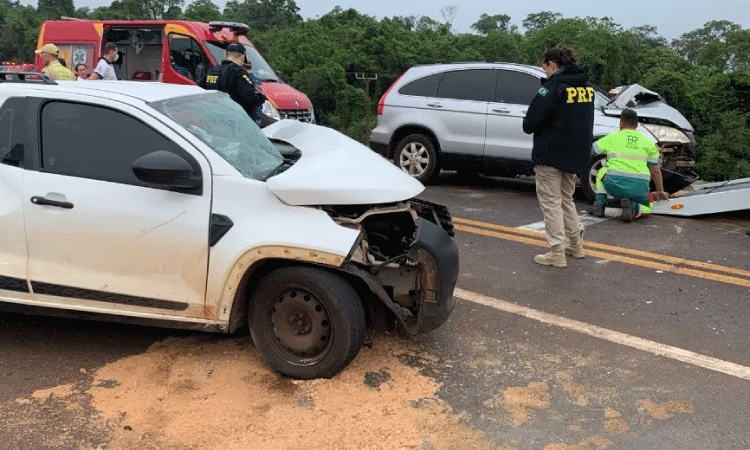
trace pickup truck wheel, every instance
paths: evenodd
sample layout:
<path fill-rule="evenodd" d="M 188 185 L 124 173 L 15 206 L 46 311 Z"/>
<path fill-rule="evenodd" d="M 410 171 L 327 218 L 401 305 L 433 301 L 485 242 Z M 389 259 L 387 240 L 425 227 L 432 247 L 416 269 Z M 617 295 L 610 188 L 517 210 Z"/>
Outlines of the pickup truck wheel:
<path fill-rule="evenodd" d="M 427 182 L 439 173 L 438 156 L 434 145 L 430 139 L 421 134 L 411 134 L 402 139 L 397 146 L 394 155 L 394 163 L 406 173 L 423 183 Z"/>
<path fill-rule="evenodd" d="M 596 199 L 596 195 L 595 191 L 596 187 L 596 179 L 598 171 L 605 165 L 605 159 L 603 155 L 596 157 L 592 158 L 592 163 L 589 171 L 585 179 L 580 180 L 580 187 L 582 192 L 587 199 L 588 200 L 593 203 Z"/>
<path fill-rule="evenodd" d="M 322 269 L 307 267 L 289 267 L 275 270 L 264 277 L 253 293 L 251 300 L 249 323 L 252 338 L 260 354 L 274 370 L 291 377 L 305 379 L 332 377 L 342 370 L 358 353 L 363 343 L 365 328 L 365 317 L 363 305 L 353 288 L 344 280 L 338 276 Z"/>

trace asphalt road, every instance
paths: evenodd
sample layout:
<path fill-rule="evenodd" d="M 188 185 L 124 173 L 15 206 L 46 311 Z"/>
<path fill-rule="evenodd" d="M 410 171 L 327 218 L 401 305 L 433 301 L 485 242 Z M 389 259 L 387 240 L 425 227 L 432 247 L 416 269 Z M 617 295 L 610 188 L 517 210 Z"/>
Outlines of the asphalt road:
<path fill-rule="evenodd" d="M 450 320 L 436 332 L 414 338 L 408 344 L 419 357 L 399 359 L 439 385 L 436 397 L 449 406 L 457 421 L 480 434 L 491 448 L 522 450 L 657 449 L 750 450 L 750 235 L 750 214 L 740 213 L 691 219 L 655 216 L 628 225 L 616 219 L 590 222 L 586 227 L 587 257 L 581 260 L 568 259 L 568 268 L 560 269 L 533 264 L 532 257 L 545 249 L 543 239 L 536 231 L 542 218 L 530 179 L 473 178 L 445 174 L 425 191 L 422 198 L 448 205 L 455 219 L 461 262 L 457 305 Z M 65 384 L 87 393 L 99 369 L 120 360 L 147 352 L 154 344 L 167 340 L 194 339 L 196 335 L 177 331 L 27 316 L 6 311 L 0 315 L 0 449 L 109 449 L 115 425 L 102 420 L 88 393 L 77 398 L 74 409 L 47 392 Z M 424 440 L 414 448 L 464 448 L 460 442 L 436 443 Z M 153 446 L 147 448 L 189 449 L 198 446 Z M 206 336 L 200 339 L 221 342 L 225 337 Z M 378 418 L 361 418 L 363 428 Z M 354 363 L 370 355 L 364 351 Z M 335 448 L 349 448 L 345 441 Z M 370 448 L 384 448 L 374 441 Z"/>

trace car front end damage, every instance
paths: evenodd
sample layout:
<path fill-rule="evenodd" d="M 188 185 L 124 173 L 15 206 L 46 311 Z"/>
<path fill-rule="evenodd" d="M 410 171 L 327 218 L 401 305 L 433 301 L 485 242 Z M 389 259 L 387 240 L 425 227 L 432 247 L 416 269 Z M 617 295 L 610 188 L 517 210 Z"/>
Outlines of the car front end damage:
<path fill-rule="evenodd" d="M 458 250 L 453 238 L 453 226 L 450 214 L 444 206 L 416 199 L 381 205 L 363 205 L 329 206 L 323 208 L 338 224 L 360 230 L 360 236 L 341 269 L 360 280 L 374 297 L 378 298 L 394 315 L 403 329 L 410 334 L 418 334 L 434 330 L 446 321 L 454 306 L 453 292 L 457 281 L 459 263 Z"/>
<path fill-rule="evenodd" d="M 692 170 L 695 165 L 695 156 L 694 151 L 696 144 L 693 127 L 681 113 L 666 103 L 662 96 L 637 84 L 619 87 L 615 97 L 610 103 L 615 109 L 603 111 L 609 115 L 619 115 L 624 108 L 631 108 L 637 112 L 641 125 L 653 136 L 660 151 L 661 167 L 679 174 L 691 181 L 698 177 Z"/>

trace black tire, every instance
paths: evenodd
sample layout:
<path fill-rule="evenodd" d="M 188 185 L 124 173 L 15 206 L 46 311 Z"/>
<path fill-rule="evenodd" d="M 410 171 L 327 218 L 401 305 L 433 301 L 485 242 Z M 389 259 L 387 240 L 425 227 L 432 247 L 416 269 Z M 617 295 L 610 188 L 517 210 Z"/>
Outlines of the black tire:
<path fill-rule="evenodd" d="M 253 293 L 250 307 L 249 324 L 252 337 L 257 349 L 266 362 L 281 374 L 300 379 L 327 378 L 334 376 L 350 363 L 358 353 L 363 343 L 365 330 L 365 315 L 362 303 L 354 289 L 342 278 L 323 269 L 308 267 L 286 267 L 271 272 L 262 279 Z"/>
<path fill-rule="evenodd" d="M 440 173 L 440 168 L 437 152 L 433 143 L 426 135 L 416 133 L 406 136 L 397 144 L 394 154 L 393 160 L 395 165 L 400 168 L 406 173 L 423 183 L 426 183 Z"/>
<path fill-rule="evenodd" d="M 581 191 L 588 201 L 592 203 L 596 200 L 596 195 L 595 191 L 596 185 L 596 178 L 598 170 L 602 168 L 605 162 L 604 155 L 592 157 L 592 163 L 588 173 L 586 179 L 580 180 L 580 187 Z"/>

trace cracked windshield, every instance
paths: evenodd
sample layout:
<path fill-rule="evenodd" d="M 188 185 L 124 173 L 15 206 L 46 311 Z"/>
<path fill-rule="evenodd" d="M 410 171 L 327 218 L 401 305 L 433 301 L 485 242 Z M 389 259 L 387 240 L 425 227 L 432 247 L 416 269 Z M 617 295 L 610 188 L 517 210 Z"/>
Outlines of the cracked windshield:
<path fill-rule="evenodd" d="M 245 177 L 262 180 L 283 162 L 283 157 L 242 108 L 223 92 L 176 98 L 152 103 L 152 107 L 161 112 L 182 126 L 221 156 Z"/>

